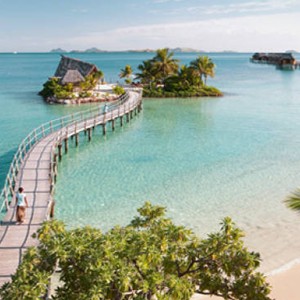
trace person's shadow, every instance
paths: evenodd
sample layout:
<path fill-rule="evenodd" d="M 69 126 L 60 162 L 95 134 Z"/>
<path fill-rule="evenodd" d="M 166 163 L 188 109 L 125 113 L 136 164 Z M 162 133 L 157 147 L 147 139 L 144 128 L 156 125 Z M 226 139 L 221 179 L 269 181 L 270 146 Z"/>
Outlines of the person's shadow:
<path fill-rule="evenodd" d="M 17 221 L 0 221 L 0 225 L 2 226 L 17 225 Z"/>

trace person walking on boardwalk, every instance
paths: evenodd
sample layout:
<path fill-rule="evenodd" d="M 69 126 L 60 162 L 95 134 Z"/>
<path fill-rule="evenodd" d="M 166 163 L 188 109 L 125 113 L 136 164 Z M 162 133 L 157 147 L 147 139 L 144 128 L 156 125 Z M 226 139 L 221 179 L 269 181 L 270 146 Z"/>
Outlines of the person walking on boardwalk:
<path fill-rule="evenodd" d="M 16 200 L 17 206 L 16 215 L 17 223 L 21 224 L 24 222 L 25 216 L 25 210 L 27 206 L 28 208 L 28 203 L 26 195 L 24 192 L 24 188 L 22 187 L 20 187 L 17 194 L 16 195 Z"/>
<path fill-rule="evenodd" d="M 108 106 L 106 103 L 103 108 L 103 112 L 105 115 L 108 111 Z"/>

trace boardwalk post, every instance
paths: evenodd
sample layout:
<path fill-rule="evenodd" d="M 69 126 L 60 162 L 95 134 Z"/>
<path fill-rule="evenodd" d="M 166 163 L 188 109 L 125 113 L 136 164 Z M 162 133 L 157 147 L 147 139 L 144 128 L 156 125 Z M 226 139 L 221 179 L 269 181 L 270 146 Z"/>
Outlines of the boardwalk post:
<path fill-rule="evenodd" d="M 64 139 L 65 149 L 65 153 L 68 153 L 68 138 L 66 138 Z"/>
<path fill-rule="evenodd" d="M 12 187 L 14 191 L 15 186 L 17 181 L 15 176 L 16 175 L 12 174 Z"/>
<path fill-rule="evenodd" d="M 77 148 L 79 144 L 79 135 L 77 132 L 75 135 L 75 144 Z"/>
<path fill-rule="evenodd" d="M 88 140 L 90 143 L 91 139 L 91 128 L 89 128 L 87 129 L 88 133 Z"/>
<path fill-rule="evenodd" d="M 35 144 L 38 140 L 37 139 L 37 133 L 35 128 L 34 132 L 34 136 L 35 142 L 34 142 Z"/>
<path fill-rule="evenodd" d="M 4 189 L 4 196 L 6 209 L 8 212 L 9 208 L 9 204 L 7 194 L 6 189 Z"/>
<path fill-rule="evenodd" d="M 50 214 L 49 215 L 52 220 L 54 217 L 54 213 L 55 209 L 54 211 L 55 206 L 55 202 L 56 201 L 52 200 L 50 206 Z"/>
<path fill-rule="evenodd" d="M 53 166 L 52 164 L 53 168 L 52 171 L 54 174 L 54 182 L 58 181 L 57 180 L 57 153 L 54 153 L 53 160 Z"/>
<path fill-rule="evenodd" d="M 106 135 L 106 123 L 103 123 L 102 126 L 103 135 Z"/>
<path fill-rule="evenodd" d="M 123 124 L 123 116 L 120 116 L 120 125 L 122 128 Z"/>
<path fill-rule="evenodd" d="M 75 135 L 74 133 L 75 137 L 75 143 L 76 147 L 78 147 L 79 141 L 79 137 L 77 131 L 77 120 L 75 123 Z"/>
<path fill-rule="evenodd" d="M 59 159 L 61 162 L 62 156 L 62 144 L 60 144 L 62 143 L 58 144 L 58 153 Z"/>
<path fill-rule="evenodd" d="M 64 140 L 65 148 L 65 153 L 68 153 L 68 125 L 66 128 L 65 138 Z"/>
<path fill-rule="evenodd" d="M 12 185 L 12 183 L 9 176 L 7 174 L 7 181 L 8 183 L 11 196 L 13 196 L 14 192 Z"/>
<path fill-rule="evenodd" d="M 95 113 L 94 117 L 93 130 L 95 130 L 96 124 L 96 115 Z"/>
<path fill-rule="evenodd" d="M 126 120 L 128 124 L 129 121 L 129 113 L 126 113 Z"/>
<path fill-rule="evenodd" d="M 50 194 L 52 195 L 54 191 L 54 182 L 52 181 L 50 185 Z"/>
<path fill-rule="evenodd" d="M 113 118 L 111 121 L 112 131 L 116 130 L 115 129 L 115 121 Z"/>

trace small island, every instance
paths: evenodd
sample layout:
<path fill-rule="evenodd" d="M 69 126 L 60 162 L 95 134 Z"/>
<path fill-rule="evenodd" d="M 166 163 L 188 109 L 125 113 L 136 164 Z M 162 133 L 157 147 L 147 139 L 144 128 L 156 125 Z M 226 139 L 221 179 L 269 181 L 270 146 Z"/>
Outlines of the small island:
<path fill-rule="evenodd" d="M 126 84 L 124 87 L 116 84 L 109 85 L 105 84 L 103 79 L 104 74 L 96 65 L 63 55 L 61 55 L 61 60 L 53 77 L 49 78 L 39 93 L 48 103 L 69 104 L 76 104 L 116 100 L 119 96 L 125 92 L 124 88 L 142 88 L 144 97 L 160 98 L 177 97 L 215 97 L 224 95 L 217 88 L 207 85 L 207 77 L 214 77 L 215 63 L 207 56 L 199 56 L 188 65 L 184 65 L 179 67 L 177 59 L 173 58 L 174 53 L 167 48 L 157 50 L 155 56 L 151 59 L 143 61 L 138 67 L 138 73 L 134 74 L 131 66 L 127 65 L 120 72 L 119 77 L 124 78 Z"/>
<path fill-rule="evenodd" d="M 179 67 L 177 59 L 173 58 L 175 52 L 171 52 L 167 47 L 163 49 L 158 49 L 155 56 L 152 59 L 144 61 L 138 67 L 139 73 L 137 73 L 135 79 L 140 80 L 143 86 L 143 96 L 148 97 L 156 97 L 160 98 L 173 97 L 214 97 L 223 95 L 221 91 L 214 87 L 207 86 L 207 77 L 214 77 L 214 73 L 215 65 L 211 59 L 207 56 L 199 56 L 188 65 L 184 65 Z"/>
<path fill-rule="evenodd" d="M 111 85 L 103 84 L 103 73 L 96 65 L 73 58 L 62 55 L 61 59 L 54 76 L 49 78 L 47 82 L 43 85 L 43 89 L 39 93 L 48 103 L 69 104 L 77 104 L 94 102 L 111 101 L 117 99 L 119 95 L 124 93 L 123 88 L 115 85 Z"/>

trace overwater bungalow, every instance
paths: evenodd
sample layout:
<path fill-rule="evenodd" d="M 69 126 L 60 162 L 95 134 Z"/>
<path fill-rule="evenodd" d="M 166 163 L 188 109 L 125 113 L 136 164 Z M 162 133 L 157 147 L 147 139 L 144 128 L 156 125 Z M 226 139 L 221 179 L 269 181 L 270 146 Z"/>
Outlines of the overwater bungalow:
<path fill-rule="evenodd" d="M 292 70 L 296 68 L 297 64 L 297 62 L 292 53 L 255 53 L 250 60 L 254 63 L 259 63 L 276 65 L 278 68 L 283 69 L 290 69 Z"/>

